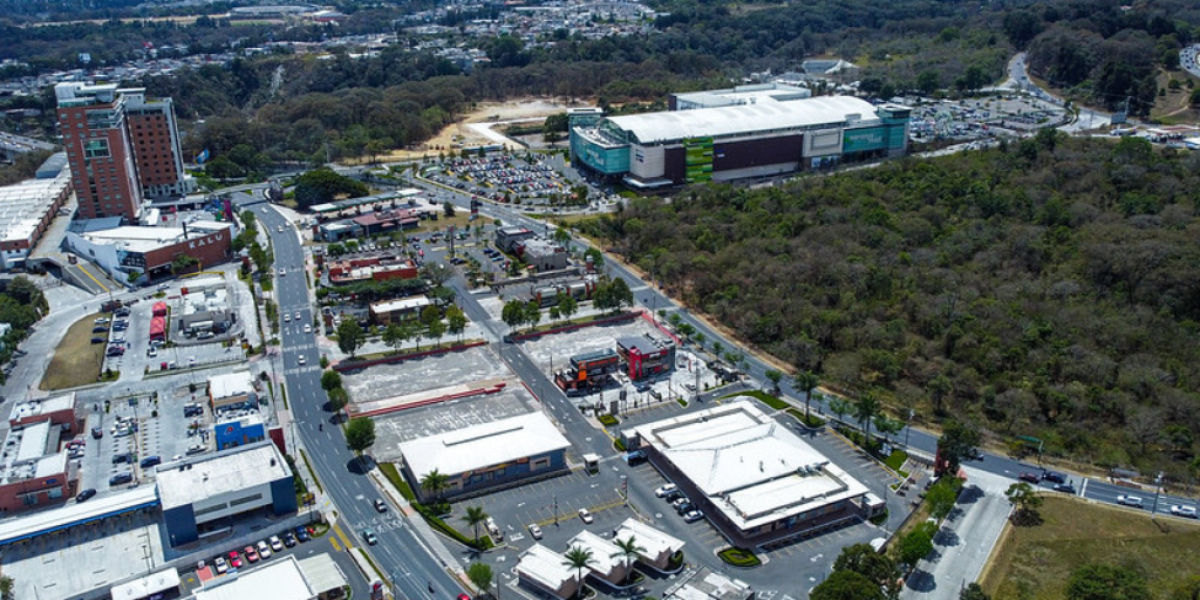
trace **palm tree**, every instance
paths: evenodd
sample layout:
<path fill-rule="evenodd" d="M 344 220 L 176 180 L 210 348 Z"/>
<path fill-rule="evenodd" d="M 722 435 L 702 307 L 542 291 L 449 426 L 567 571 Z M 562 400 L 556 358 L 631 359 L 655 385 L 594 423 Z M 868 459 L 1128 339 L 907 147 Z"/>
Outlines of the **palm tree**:
<path fill-rule="evenodd" d="M 482 507 L 477 506 L 473 507 L 467 507 L 465 514 L 462 519 L 467 522 L 469 526 L 473 527 L 475 539 L 475 545 L 479 546 L 479 535 L 478 531 L 479 525 L 487 520 L 489 516 Z"/>
<path fill-rule="evenodd" d="M 638 545 L 634 536 L 630 535 L 628 539 L 624 541 L 618 538 L 614 538 L 613 542 L 621 550 L 611 556 L 612 558 L 623 557 L 627 567 L 632 564 L 635 559 L 647 550 L 645 548 Z M 626 576 L 626 580 L 632 579 L 634 571 L 630 568 Z"/>
<path fill-rule="evenodd" d="M 583 569 L 588 567 L 593 561 L 593 554 L 591 550 L 578 546 L 574 546 L 563 555 L 565 560 L 563 564 L 577 571 L 577 580 L 578 586 L 576 594 L 577 597 L 582 597 L 583 589 Z"/>
<path fill-rule="evenodd" d="M 0 576 L 0 599 L 5 600 L 12 600 L 13 596 L 14 581 L 12 577 L 6 575 L 4 576 Z"/>
<path fill-rule="evenodd" d="M 828 403 L 829 408 L 836 416 L 839 422 L 844 423 L 844 416 L 850 413 L 852 409 L 848 402 L 840 398 L 833 398 Z"/>
<path fill-rule="evenodd" d="M 796 388 L 804 391 L 806 395 L 805 398 L 805 415 L 806 425 L 809 418 L 809 409 L 813 391 L 819 384 L 818 376 L 810 370 L 805 370 L 797 373 L 794 382 Z"/>
<path fill-rule="evenodd" d="M 864 432 L 867 446 L 870 447 L 871 435 L 871 426 L 873 417 L 880 412 L 880 404 L 878 399 L 874 392 L 869 391 L 864 393 L 855 401 L 853 409 L 854 415 Z"/>
<path fill-rule="evenodd" d="M 442 492 L 448 487 L 449 477 L 440 473 L 436 468 L 428 473 L 421 479 L 420 484 L 421 488 L 433 495 L 436 499 L 440 500 Z"/>

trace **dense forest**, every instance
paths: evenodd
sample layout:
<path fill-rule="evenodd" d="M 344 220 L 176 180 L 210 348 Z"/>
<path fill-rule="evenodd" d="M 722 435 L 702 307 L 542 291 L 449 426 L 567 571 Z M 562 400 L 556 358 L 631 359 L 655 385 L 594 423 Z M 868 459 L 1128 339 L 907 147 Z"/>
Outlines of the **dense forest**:
<path fill-rule="evenodd" d="M 973 151 L 931 160 L 904 159 L 845 174 L 806 178 L 779 187 L 751 190 L 720 186 L 690 188 L 667 201 L 639 199 L 618 215 L 591 223 L 589 229 L 679 297 L 732 328 L 740 337 L 802 369 L 817 371 L 825 383 L 851 391 L 878 390 L 901 415 L 910 407 L 925 415 L 970 417 L 1003 436 L 1032 435 L 1046 439 L 1046 452 L 1113 466 L 1163 467 L 1179 476 L 1192 457 L 1200 421 L 1200 291 L 1200 155 L 1152 148 L 1147 141 L 1073 139 L 1046 129 L 1037 137 L 994 150 Z"/>

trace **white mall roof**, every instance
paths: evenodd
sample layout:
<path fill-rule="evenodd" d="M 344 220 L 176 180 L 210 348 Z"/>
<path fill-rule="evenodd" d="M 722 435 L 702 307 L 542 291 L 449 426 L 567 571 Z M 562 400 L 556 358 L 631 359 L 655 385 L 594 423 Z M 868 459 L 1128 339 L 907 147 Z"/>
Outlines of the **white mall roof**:
<path fill-rule="evenodd" d="M 110 591 L 111 600 L 138 600 L 146 598 L 154 594 L 178 587 L 181 584 L 177 569 L 169 568 L 123 584 L 113 586 Z"/>
<path fill-rule="evenodd" d="M 673 555 L 684 547 L 684 542 L 660 530 L 645 524 L 633 518 L 629 518 L 620 525 L 614 532 L 613 539 L 628 540 L 631 536 L 635 538 L 639 546 L 645 548 L 645 555 L 652 558 Z"/>
<path fill-rule="evenodd" d="M 212 398 L 217 400 L 229 397 L 247 395 L 253 392 L 253 378 L 247 370 L 209 377 L 208 381 L 210 394 Z"/>
<path fill-rule="evenodd" d="M 204 455 L 163 464 L 156 471 L 160 500 L 164 511 L 180 506 L 188 505 L 197 501 L 243 490 L 291 476 L 291 473 L 277 448 L 269 440 L 214 454 Z"/>
<path fill-rule="evenodd" d="M 234 577 L 226 576 L 212 579 L 194 595 L 195 600 L 241 600 L 261 598 L 269 598 L 273 600 L 309 600 L 317 595 L 309 586 L 294 555 L 288 555 L 279 561 L 261 566 L 246 573 L 239 573 Z"/>
<path fill-rule="evenodd" d="M 803 100 L 678 111 L 670 111 L 611 117 L 605 120 L 632 134 L 640 144 L 680 141 L 687 138 L 706 137 L 720 137 L 769 131 L 842 124 L 848 121 L 869 122 L 877 119 L 876 107 L 867 101 L 849 96 L 823 96 Z"/>
<path fill-rule="evenodd" d="M 522 415 L 401 443 L 399 448 L 414 475 L 422 477 L 436 469 L 440 473 L 450 476 L 567 448 L 571 445 L 542 412 Z"/>
<path fill-rule="evenodd" d="M 645 444 L 652 445 L 720 509 L 733 522 L 745 530 L 789 516 L 808 512 L 826 505 L 868 493 L 866 487 L 829 462 L 827 458 L 749 401 L 744 400 L 714 408 L 632 428 Z"/>
<path fill-rule="evenodd" d="M 538 543 L 521 554 L 516 568 L 519 574 L 534 580 L 540 583 L 547 588 L 555 590 L 560 589 L 566 582 L 575 580 L 576 575 L 573 569 L 567 567 L 563 556 Z"/>

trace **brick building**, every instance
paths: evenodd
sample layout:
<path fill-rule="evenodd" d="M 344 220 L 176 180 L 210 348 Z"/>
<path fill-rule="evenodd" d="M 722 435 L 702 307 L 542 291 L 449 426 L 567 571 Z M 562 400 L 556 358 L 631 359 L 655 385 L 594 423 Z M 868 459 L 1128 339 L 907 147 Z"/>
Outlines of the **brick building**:
<path fill-rule="evenodd" d="M 182 228 L 126 226 L 103 230 L 78 232 L 68 231 L 65 241 L 71 250 L 104 269 L 117 281 L 130 281 L 130 274 L 137 272 L 137 282 L 153 281 L 174 275 L 172 264 L 178 256 L 188 256 L 197 260 L 199 270 L 231 259 L 233 230 L 228 222 L 190 222 Z"/>

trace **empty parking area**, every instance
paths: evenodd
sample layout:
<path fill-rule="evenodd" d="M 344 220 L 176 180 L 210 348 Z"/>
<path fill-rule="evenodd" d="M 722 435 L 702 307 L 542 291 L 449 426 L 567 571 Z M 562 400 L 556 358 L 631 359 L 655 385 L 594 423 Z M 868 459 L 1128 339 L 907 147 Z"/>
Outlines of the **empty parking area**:
<path fill-rule="evenodd" d="M 532 398 L 522 385 L 510 385 L 503 391 L 493 394 L 468 397 L 395 412 L 375 418 L 376 428 L 376 441 L 372 449 L 373 457 L 382 462 L 400 462 L 401 456 L 398 444 L 420 438 L 491 422 L 532 412 L 530 404 Z"/>
<path fill-rule="evenodd" d="M 514 376 L 489 348 L 481 347 L 466 350 L 404 361 L 399 363 L 372 366 L 366 369 L 342 374 L 344 386 L 353 402 L 365 402 L 400 396 L 428 390 L 495 379 L 506 379 Z"/>

